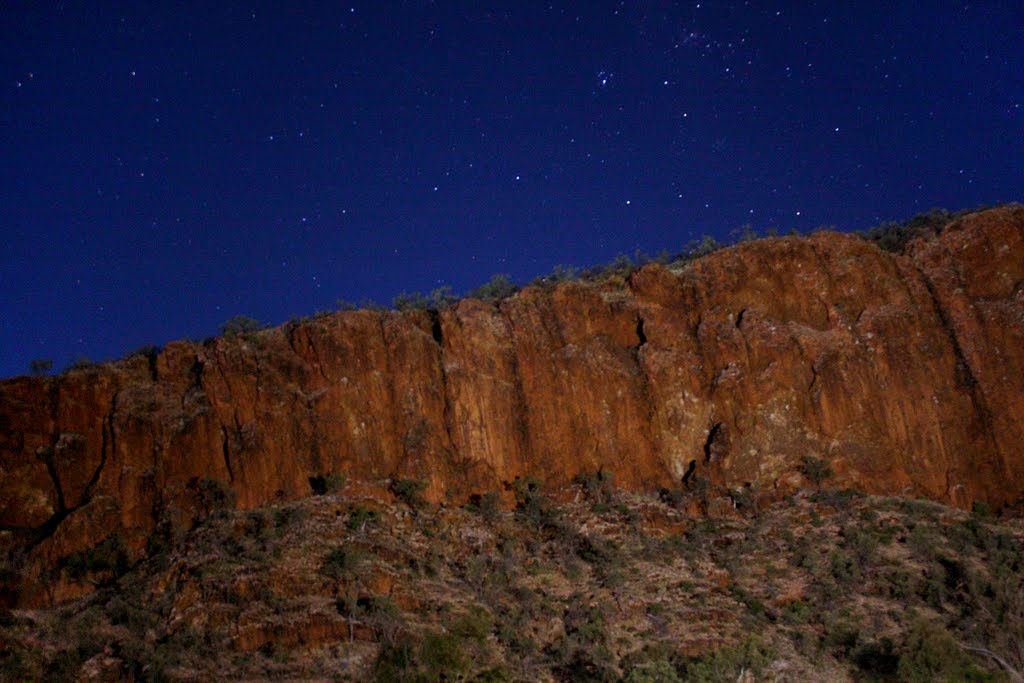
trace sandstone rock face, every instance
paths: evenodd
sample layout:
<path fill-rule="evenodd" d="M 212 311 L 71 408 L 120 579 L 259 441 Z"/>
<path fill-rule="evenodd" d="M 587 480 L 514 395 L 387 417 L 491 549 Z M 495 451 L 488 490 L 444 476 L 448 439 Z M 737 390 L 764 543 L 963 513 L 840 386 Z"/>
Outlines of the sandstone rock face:
<path fill-rule="evenodd" d="M 203 479 L 223 480 L 235 493 L 241 508 L 310 494 L 310 477 L 335 471 L 372 486 L 403 476 L 427 480 L 429 498 L 460 503 L 526 475 L 557 485 L 598 469 L 613 474 L 616 485 L 633 489 L 678 485 L 689 471 L 718 484 L 780 494 L 807 483 L 798 469 L 805 456 L 827 459 L 836 473 L 831 483 L 874 493 L 920 495 L 962 506 L 980 500 L 999 506 L 1024 495 L 1024 209 L 1011 205 L 970 215 L 947 226 L 937 238 L 913 243 L 905 254 L 889 254 L 858 238 L 836 233 L 759 240 L 714 253 L 677 271 L 655 265 L 599 285 L 568 283 L 549 292 L 530 288 L 496 306 L 470 299 L 442 312 L 344 312 L 235 339 L 171 343 L 161 352 L 47 378 L 16 378 L 0 383 L 0 538 L 25 579 L 0 600 L 27 604 L 72 597 L 59 581 L 36 581 L 64 558 L 118 532 L 130 548 L 141 549 L 159 523 L 174 514 L 190 517 L 201 505 Z"/>

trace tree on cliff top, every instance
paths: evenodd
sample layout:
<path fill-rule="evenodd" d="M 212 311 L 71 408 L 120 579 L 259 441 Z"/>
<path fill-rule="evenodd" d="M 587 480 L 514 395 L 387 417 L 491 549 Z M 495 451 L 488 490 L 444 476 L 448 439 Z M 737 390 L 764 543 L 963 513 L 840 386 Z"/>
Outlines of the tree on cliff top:
<path fill-rule="evenodd" d="M 237 315 L 221 324 L 220 329 L 224 337 L 231 339 L 241 335 L 251 335 L 267 327 L 256 319 L 243 315 Z"/>

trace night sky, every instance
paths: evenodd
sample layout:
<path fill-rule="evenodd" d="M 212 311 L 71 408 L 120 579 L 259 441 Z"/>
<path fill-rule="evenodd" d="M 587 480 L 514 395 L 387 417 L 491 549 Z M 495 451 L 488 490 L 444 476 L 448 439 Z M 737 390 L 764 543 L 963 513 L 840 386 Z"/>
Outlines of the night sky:
<path fill-rule="evenodd" d="M 333 306 L 337 299 L 389 301 L 398 293 L 450 285 L 460 293 L 503 271 L 522 283 L 561 264 L 587 266 L 639 249 L 676 251 L 705 233 L 724 241 L 741 224 L 807 231 L 825 224 L 854 230 L 940 206 L 952 209 L 1024 199 L 1024 5 L 1020 2 L 532 2 L 488 3 L 433 2 L 311 3 L 163 3 L 32 2 L 0 6 L 0 377 L 25 373 L 30 359 L 51 358 L 57 371 L 78 354 L 99 360 L 182 337 L 203 339 L 237 313 L 275 324 Z"/>

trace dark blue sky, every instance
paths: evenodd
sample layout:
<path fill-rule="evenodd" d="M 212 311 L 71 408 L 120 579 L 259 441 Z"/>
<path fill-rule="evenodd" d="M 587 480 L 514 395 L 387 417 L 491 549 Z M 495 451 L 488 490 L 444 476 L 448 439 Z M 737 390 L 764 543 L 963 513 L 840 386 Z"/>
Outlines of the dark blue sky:
<path fill-rule="evenodd" d="M 0 274 L 0 376 L 23 373 L 32 358 L 53 358 L 57 369 L 78 353 L 97 360 L 177 338 L 211 336 L 221 321 L 241 312 L 271 324 L 332 306 L 337 298 L 389 301 L 402 290 L 428 290 L 445 283 L 462 292 L 503 271 L 524 282 L 560 264 L 592 265 L 622 252 L 676 250 L 705 232 L 724 240 L 739 225 L 807 230 L 826 223 L 853 230 L 939 206 L 955 209 L 1024 198 L 1024 5 L 1018 2 L 526 2 L 356 2 L 305 10 L 266 3 L 104 3 L 31 1 L 0 7 L 0 228 L 4 245 Z"/>

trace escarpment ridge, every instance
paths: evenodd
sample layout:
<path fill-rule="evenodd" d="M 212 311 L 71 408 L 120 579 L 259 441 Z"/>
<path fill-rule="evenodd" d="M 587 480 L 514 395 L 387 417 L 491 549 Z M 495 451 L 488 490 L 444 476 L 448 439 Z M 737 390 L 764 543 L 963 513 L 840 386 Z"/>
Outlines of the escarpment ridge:
<path fill-rule="evenodd" d="M 340 471 L 351 481 L 384 488 L 389 480 L 409 477 L 429 482 L 428 498 L 458 503 L 528 475 L 554 486 L 599 469 L 629 490 L 682 486 L 684 477 L 776 496 L 808 484 L 799 467 L 807 456 L 827 461 L 835 474 L 829 483 L 874 493 L 922 496 L 964 507 L 980 500 L 999 507 L 1024 495 L 1024 206 L 1012 205 L 961 216 L 933 238 L 917 240 L 895 255 L 855 236 L 831 232 L 756 240 L 719 251 L 675 270 L 657 264 L 599 284 L 565 283 L 548 290 L 531 287 L 495 305 L 468 298 L 442 311 L 346 311 L 230 339 L 170 343 L 160 352 L 44 378 L 19 377 L 0 382 L 0 541 L 20 573 L 3 598 L 9 603 L 47 602 L 73 596 L 68 587 L 43 587 L 41 577 L 70 555 L 95 546 L 115 532 L 139 554 L 155 530 L 172 518 L 194 519 L 204 504 L 204 484 L 219 479 L 245 508 L 310 494 L 310 478 Z"/>

